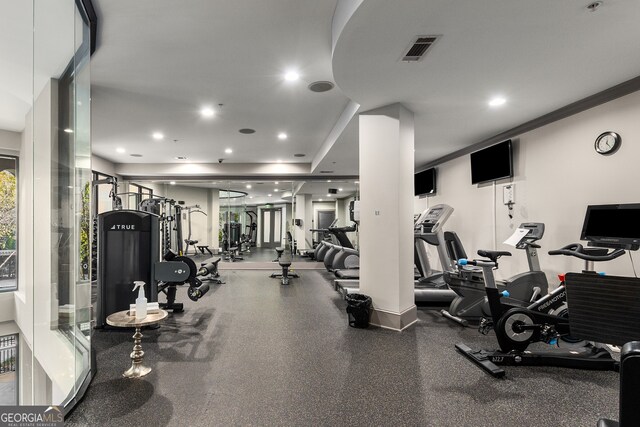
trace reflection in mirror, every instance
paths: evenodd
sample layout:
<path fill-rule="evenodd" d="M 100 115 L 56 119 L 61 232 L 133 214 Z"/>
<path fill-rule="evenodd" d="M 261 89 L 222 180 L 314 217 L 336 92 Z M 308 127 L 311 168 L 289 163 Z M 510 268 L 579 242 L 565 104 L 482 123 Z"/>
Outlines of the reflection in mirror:
<path fill-rule="evenodd" d="M 319 239 L 331 239 L 331 233 L 311 232 L 319 224 L 326 228 L 333 222 L 340 227 L 351 227 L 350 202 L 358 198 L 358 184 L 352 180 L 316 181 L 287 180 L 279 181 L 264 178 L 251 180 L 183 180 L 176 182 L 167 180 L 120 182 L 118 193 L 128 207 L 134 209 L 147 199 L 166 199 L 181 207 L 181 227 L 172 223 L 166 228 L 172 230 L 169 240 L 174 251 L 179 250 L 177 241 L 182 241 L 182 250 L 199 262 L 215 256 L 223 259 L 222 263 L 242 261 L 242 268 L 257 268 L 258 263 L 272 262 L 277 256 L 275 248 L 288 246 L 295 257 L 312 249 Z M 358 246 L 358 230 L 344 231 L 354 247 Z M 105 205 L 110 203 L 108 186 L 101 186 L 101 194 Z M 202 251 L 199 246 L 207 246 L 212 252 Z M 178 238 L 177 228 L 182 228 L 182 239 Z M 187 249 L 186 241 L 192 242 Z M 189 216 L 189 206 L 193 210 Z"/>

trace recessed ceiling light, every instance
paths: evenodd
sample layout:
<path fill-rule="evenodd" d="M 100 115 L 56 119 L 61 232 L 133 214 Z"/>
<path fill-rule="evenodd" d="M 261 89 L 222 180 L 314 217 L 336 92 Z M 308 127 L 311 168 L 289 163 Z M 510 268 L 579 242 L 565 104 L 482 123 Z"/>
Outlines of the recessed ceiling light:
<path fill-rule="evenodd" d="M 249 196 L 249 199 L 252 199 L 253 197 L 254 196 Z"/>
<path fill-rule="evenodd" d="M 278 185 L 280 183 L 278 182 L 274 182 L 274 184 Z"/>
<path fill-rule="evenodd" d="M 489 106 L 492 107 L 496 107 L 504 105 L 506 103 L 506 99 L 502 97 L 494 97 L 496 98 L 492 98 L 488 103 Z"/>
<path fill-rule="evenodd" d="M 272 197 L 272 194 L 268 194 L 268 197 Z"/>
<path fill-rule="evenodd" d="M 125 153 L 126 149 L 125 151 L 125 148 L 118 147 L 120 148 L 116 148 L 116 152 L 121 153 Z"/>
<path fill-rule="evenodd" d="M 343 189 L 341 188 L 339 188 L 338 191 L 343 191 Z"/>
<path fill-rule="evenodd" d="M 288 135 L 286 133 L 282 132 L 278 134 L 278 139 L 282 140 L 286 140 L 288 137 Z"/>
<path fill-rule="evenodd" d="M 65 127 L 64 132 L 69 133 L 73 133 L 73 130 L 69 128 L 66 128 Z"/>
<path fill-rule="evenodd" d="M 278 192 L 280 190 L 276 188 L 275 190 L 274 188 L 274 192 Z"/>
<path fill-rule="evenodd" d="M 333 182 L 331 180 L 327 180 L 328 183 Z"/>
<path fill-rule="evenodd" d="M 157 140 L 161 140 L 164 139 L 164 134 L 163 134 L 160 132 L 154 132 L 152 135 L 153 139 Z"/>
<path fill-rule="evenodd" d="M 331 194 L 327 194 L 327 197 L 331 197 Z"/>
<path fill-rule="evenodd" d="M 228 149 L 225 149 L 225 153 L 228 154 L 230 154 L 234 151 L 230 148 L 226 148 Z"/>
<path fill-rule="evenodd" d="M 215 112 L 213 108 L 209 107 L 203 107 L 200 111 L 200 113 L 203 117 L 208 118 L 210 118 L 214 116 L 215 114 Z"/>
<path fill-rule="evenodd" d="M 246 186 L 247 189 L 251 189 L 253 187 L 249 184 L 247 185 Z"/>
<path fill-rule="evenodd" d="M 322 202 L 323 200 L 324 199 L 320 198 L 319 201 Z"/>
<path fill-rule="evenodd" d="M 298 80 L 300 76 L 298 72 L 292 70 L 287 72 L 286 72 L 284 76 L 285 80 L 290 81 L 294 81 Z"/>
<path fill-rule="evenodd" d="M 174 185 L 177 183 L 174 181 L 170 181 L 169 185 L 170 183 L 170 185 Z"/>

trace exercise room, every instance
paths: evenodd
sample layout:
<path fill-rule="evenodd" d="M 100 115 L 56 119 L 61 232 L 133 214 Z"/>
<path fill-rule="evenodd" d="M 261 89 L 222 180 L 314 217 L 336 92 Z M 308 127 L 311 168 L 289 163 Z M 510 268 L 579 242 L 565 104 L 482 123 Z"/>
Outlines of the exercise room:
<path fill-rule="evenodd" d="M 506 0 L 477 1 L 249 0 L 232 1 L 6 0 L 0 6 L 0 426 L 383 426 L 485 427 L 510 426 L 630 427 L 640 425 L 640 263 L 640 167 L 640 55 L 640 3 L 630 0 L 517 2 Z"/>

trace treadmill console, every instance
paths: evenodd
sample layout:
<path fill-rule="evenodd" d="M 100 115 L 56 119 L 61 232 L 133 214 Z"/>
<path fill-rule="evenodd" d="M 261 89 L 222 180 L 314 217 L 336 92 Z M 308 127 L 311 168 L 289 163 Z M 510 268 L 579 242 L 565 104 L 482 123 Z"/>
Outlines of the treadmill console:
<path fill-rule="evenodd" d="M 444 204 L 440 204 L 424 211 L 415 223 L 414 229 L 414 233 L 421 234 L 434 234 L 440 231 L 442 227 L 454 210 L 452 207 Z"/>

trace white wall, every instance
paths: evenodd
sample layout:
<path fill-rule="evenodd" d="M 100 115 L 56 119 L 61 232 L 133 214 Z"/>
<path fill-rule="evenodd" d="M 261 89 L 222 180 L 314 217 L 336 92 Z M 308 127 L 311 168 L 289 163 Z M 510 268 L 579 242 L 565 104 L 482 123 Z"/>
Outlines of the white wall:
<path fill-rule="evenodd" d="M 92 170 L 98 172 L 108 175 L 113 176 L 117 176 L 115 166 L 115 164 L 105 159 L 95 155 L 92 155 Z"/>
<path fill-rule="evenodd" d="M 543 222 L 546 226 L 545 235 L 541 241 L 540 262 L 552 285 L 557 284 L 557 273 L 582 270 L 582 262 L 575 258 L 560 256 L 550 257 L 547 252 L 573 242 L 578 242 L 587 204 L 640 203 L 640 171 L 639 165 L 640 152 L 640 91 L 524 134 L 514 140 L 515 203 L 513 219 L 509 219 L 506 206 L 502 205 L 502 188 L 508 181 L 499 182 L 496 188 L 495 213 L 497 249 L 515 252 L 513 257 L 505 259 L 500 264 L 499 277 L 505 278 L 528 269 L 524 252 L 501 244 L 521 222 Z M 493 185 L 471 185 L 469 155 L 438 165 L 438 194 L 428 199 L 429 206 L 445 202 L 456 209 L 445 228 L 458 233 L 469 256 L 475 255 L 477 249 L 491 248 L 493 243 Z M 595 138 L 604 131 L 618 131 L 623 141 L 620 150 L 611 156 L 598 155 L 594 149 Z M 634 275 L 629 257 L 625 256 L 610 262 L 595 265 L 597 270 L 618 275 Z M 633 252 L 634 260 L 640 260 L 640 254 Z M 415 202 L 416 208 L 427 201 Z"/>
<path fill-rule="evenodd" d="M 151 181 L 131 181 L 134 183 L 149 188 L 153 191 L 154 196 L 159 196 L 185 202 L 185 206 L 200 205 L 201 210 L 208 214 L 193 213 L 191 217 L 192 219 L 192 239 L 199 241 L 198 245 L 208 245 L 212 248 L 218 248 L 219 199 L 218 198 L 219 189 L 210 189 L 150 182 Z M 186 209 L 183 213 L 183 239 L 188 238 L 188 225 Z M 119 191 L 128 191 L 128 182 L 119 189 Z"/>
<path fill-rule="evenodd" d="M 214 243 L 217 239 L 217 229 L 216 232 L 216 239 L 212 239 L 212 233 L 209 232 L 207 221 L 208 216 L 212 214 L 208 211 L 209 199 L 209 189 L 174 185 L 165 186 L 165 192 L 164 196 L 179 201 L 184 201 L 186 206 L 190 206 L 198 204 L 207 216 L 199 213 L 193 213 L 191 217 L 192 225 L 192 240 L 199 240 L 199 244 L 208 245 L 211 247 L 218 247 Z M 183 210 L 183 239 L 188 239 L 188 232 L 187 211 Z"/>
<path fill-rule="evenodd" d="M 11 150 L 17 152 L 20 150 L 21 142 L 21 133 L 10 131 L 0 129 L 0 149 L 7 150 Z"/>
<path fill-rule="evenodd" d="M 335 201 L 336 218 L 338 219 L 337 226 L 341 227 L 347 225 L 348 218 L 347 217 L 345 208 L 344 204 L 341 200 L 337 199 Z"/>

